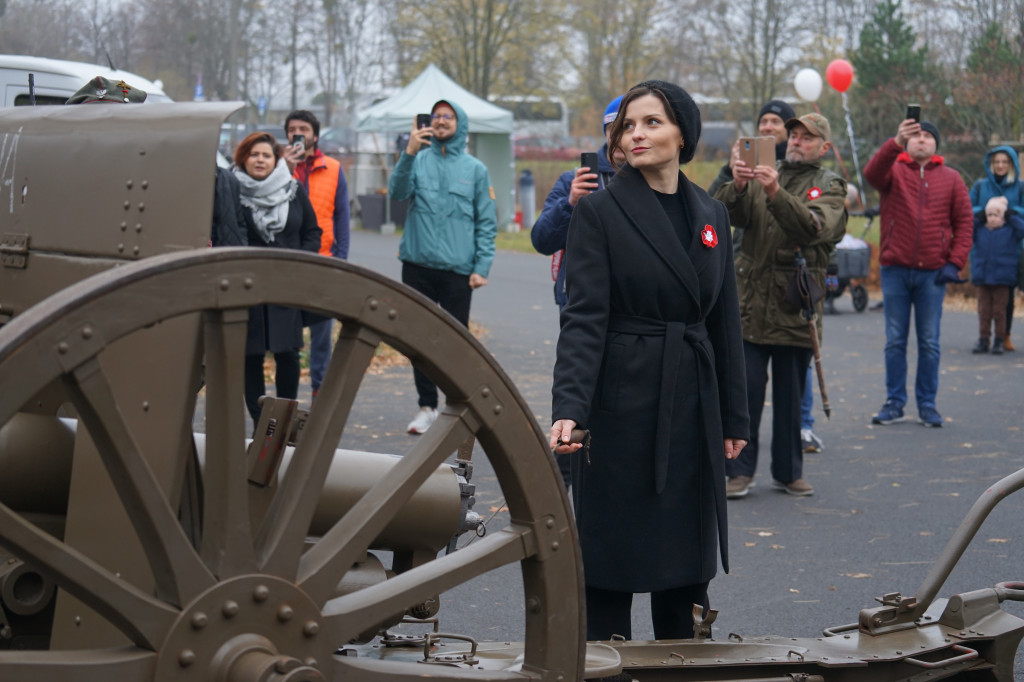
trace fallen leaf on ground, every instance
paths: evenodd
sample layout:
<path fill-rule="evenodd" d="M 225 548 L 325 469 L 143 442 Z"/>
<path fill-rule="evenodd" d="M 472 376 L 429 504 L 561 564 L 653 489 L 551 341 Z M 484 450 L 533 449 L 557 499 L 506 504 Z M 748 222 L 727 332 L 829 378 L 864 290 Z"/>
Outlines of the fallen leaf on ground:
<path fill-rule="evenodd" d="M 1006 543 L 1010 541 L 1008 538 L 991 538 L 986 541 L 992 543 Z"/>
<path fill-rule="evenodd" d="M 844 576 L 857 579 L 866 578 L 871 578 L 873 575 L 866 573 L 845 573 Z"/>
<path fill-rule="evenodd" d="M 799 590 L 794 588 L 789 588 L 789 592 L 799 594 Z"/>

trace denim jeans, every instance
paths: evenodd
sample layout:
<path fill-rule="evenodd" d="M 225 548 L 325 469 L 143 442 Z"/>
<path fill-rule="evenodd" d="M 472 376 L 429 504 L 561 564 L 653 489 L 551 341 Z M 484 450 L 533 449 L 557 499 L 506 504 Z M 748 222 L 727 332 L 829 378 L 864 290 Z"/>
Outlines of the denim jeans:
<path fill-rule="evenodd" d="M 327 319 L 310 325 L 310 341 L 309 364 L 311 387 L 314 391 L 318 390 L 323 380 L 331 355 L 332 349 L 333 319 Z"/>
<path fill-rule="evenodd" d="M 815 372 L 813 358 L 808 368 L 805 383 L 801 404 L 801 429 L 813 430 L 815 420 L 813 416 L 814 394 L 814 382 Z"/>
<path fill-rule="evenodd" d="M 770 362 L 772 385 L 772 420 L 770 450 L 771 456 L 771 475 L 775 480 L 788 484 L 802 477 L 803 453 L 800 434 L 800 406 L 808 365 L 813 354 L 811 348 L 757 344 L 744 340 L 743 344 L 747 381 L 748 412 L 750 419 L 750 440 L 736 459 L 726 460 L 726 476 L 755 476 L 759 451 L 759 432 L 765 402 Z"/>
<path fill-rule="evenodd" d="M 940 361 L 940 345 L 939 340 L 945 284 L 935 284 L 937 270 L 919 270 L 898 266 L 881 266 L 881 277 L 886 333 L 885 356 L 887 401 L 901 407 L 906 404 L 907 350 L 911 312 L 913 308 L 918 351 L 915 390 L 917 408 L 935 407 Z"/>

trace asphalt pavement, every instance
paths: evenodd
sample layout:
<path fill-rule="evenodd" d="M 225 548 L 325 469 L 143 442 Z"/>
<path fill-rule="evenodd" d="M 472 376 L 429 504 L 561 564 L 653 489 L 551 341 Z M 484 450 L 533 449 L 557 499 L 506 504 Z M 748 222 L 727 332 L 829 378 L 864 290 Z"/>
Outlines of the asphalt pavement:
<path fill-rule="evenodd" d="M 765 446 L 751 494 L 729 503 L 731 574 L 718 576 L 711 584 L 711 603 L 719 612 L 715 635 L 820 637 L 822 628 L 856 622 L 859 610 L 877 605 L 875 598 L 890 592 L 914 593 L 977 497 L 994 482 L 1024 466 L 1024 436 L 1021 413 L 1024 402 L 1024 351 L 998 356 L 971 354 L 978 333 L 975 312 L 945 310 L 942 322 L 942 358 L 938 408 L 946 421 L 941 429 L 924 428 L 915 421 L 916 408 L 911 397 L 907 422 L 886 426 L 871 425 L 870 416 L 884 403 L 883 314 L 877 310 L 855 313 L 849 293 L 835 303 L 839 314 L 825 317 L 823 357 L 833 417 L 828 421 L 815 401 L 816 432 L 826 444 L 822 453 L 805 455 L 805 478 L 814 485 L 815 495 L 798 499 L 772 489 L 767 447 L 770 436 L 770 405 L 765 408 L 760 439 Z M 471 319 L 483 329 L 481 340 L 516 384 L 545 431 L 550 423 L 550 387 L 558 325 L 547 256 L 499 251 L 486 287 L 474 292 Z M 402 454 L 416 438 L 403 431 L 417 409 L 410 368 L 398 365 L 366 379 L 342 443 L 344 447 Z M 1024 491 L 1003 501 L 990 516 L 940 592 L 941 597 L 1024 577 L 1024 498 Z M 506 567 L 443 595 L 442 630 L 471 633 L 483 640 L 522 640 L 523 606 L 517 567 Z M 352 234 L 351 262 L 399 279 L 398 237 L 357 231 Z M 498 529 L 508 520 L 492 471 L 478 458 L 478 509 Z M 633 639 L 652 639 L 647 599 L 639 596 L 634 605 Z M 1005 602 L 1004 609 L 1024 618 L 1024 604 Z M 910 382 L 917 357 L 912 346 L 909 354 Z M 1018 651 L 1017 677 L 1024 680 L 1024 663 Z M 1024 321 L 1017 320 L 1020 335 L 1024 339 Z"/>

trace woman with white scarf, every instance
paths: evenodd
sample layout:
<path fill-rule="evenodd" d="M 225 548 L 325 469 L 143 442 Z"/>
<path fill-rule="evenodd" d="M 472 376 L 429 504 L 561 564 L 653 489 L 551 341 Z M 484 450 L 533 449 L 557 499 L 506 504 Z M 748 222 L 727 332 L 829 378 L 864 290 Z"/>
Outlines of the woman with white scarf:
<path fill-rule="evenodd" d="M 292 178 L 275 138 L 270 133 L 252 133 L 239 144 L 235 151 L 233 171 L 241 186 L 241 201 L 245 211 L 249 245 L 304 250 L 316 254 L 320 248 L 321 234 L 313 208 L 302 185 Z M 247 407 L 254 422 L 259 418 L 258 400 L 265 392 L 263 365 L 266 351 L 274 353 L 276 369 L 275 380 L 278 398 L 296 399 L 300 375 L 299 351 L 302 347 L 302 314 L 298 309 L 273 305 L 261 305 L 250 308 L 246 349 L 245 376 L 245 398 Z"/>

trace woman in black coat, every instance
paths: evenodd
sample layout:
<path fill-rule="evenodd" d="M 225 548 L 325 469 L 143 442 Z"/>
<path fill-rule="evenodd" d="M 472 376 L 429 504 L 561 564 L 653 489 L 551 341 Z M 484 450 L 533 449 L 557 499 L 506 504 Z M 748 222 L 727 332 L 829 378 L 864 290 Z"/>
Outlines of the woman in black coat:
<path fill-rule="evenodd" d="M 645 81 L 626 93 L 612 127 L 610 149 L 621 147 L 627 162 L 605 190 L 580 199 L 572 219 L 566 250 L 568 303 L 563 311 L 554 375 L 551 447 L 560 453 L 578 450 L 581 445 L 568 443 L 572 428 L 589 428 L 593 441 L 587 458 L 580 452 L 573 459 L 574 503 L 584 565 L 589 640 L 608 640 L 614 633 L 631 639 L 630 614 L 633 593 L 650 592 L 655 636 L 659 639 L 692 638 L 692 604 L 708 607 L 707 586 L 717 571 L 719 547 L 725 571 L 728 567 L 724 461 L 736 457 L 748 438 L 744 364 L 728 216 L 725 207 L 687 179 L 678 166 L 692 159 L 700 133 L 700 112 L 683 88 L 661 81 Z"/>
<path fill-rule="evenodd" d="M 298 249 L 318 253 L 321 234 L 313 208 L 302 185 L 292 178 L 275 138 L 270 133 L 252 133 L 239 144 L 235 151 L 233 172 L 239 181 L 242 204 L 244 208 L 249 246 Z M 278 398 L 297 398 L 300 374 L 299 351 L 302 346 L 302 314 L 298 309 L 273 305 L 251 307 L 249 313 L 245 368 L 245 397 L 247 408 L 254 422 L 259 418 L 258 400 L 265 392 L 263 368 L 264 357 L 267 351 L 273 352 L 275 360 L 275 381 Z"/>

